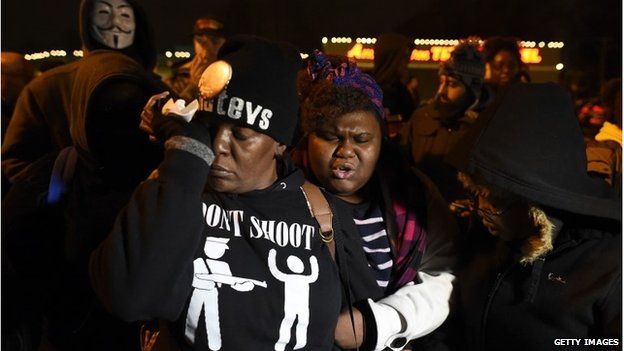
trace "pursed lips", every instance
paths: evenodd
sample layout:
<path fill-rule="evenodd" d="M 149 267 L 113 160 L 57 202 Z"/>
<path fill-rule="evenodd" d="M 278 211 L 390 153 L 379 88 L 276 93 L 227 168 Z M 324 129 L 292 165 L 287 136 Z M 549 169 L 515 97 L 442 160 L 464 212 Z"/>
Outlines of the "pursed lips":
<path fill-rule="evenodd" d="M 351 177 L 352 177 L 355 172 L 356 167 L 352 164 L 348 162 L 343 162 L 345 163 L 334 163 L 331 168 L 331 172 L 333 177 L 339 179 L 347 179 Z"/>

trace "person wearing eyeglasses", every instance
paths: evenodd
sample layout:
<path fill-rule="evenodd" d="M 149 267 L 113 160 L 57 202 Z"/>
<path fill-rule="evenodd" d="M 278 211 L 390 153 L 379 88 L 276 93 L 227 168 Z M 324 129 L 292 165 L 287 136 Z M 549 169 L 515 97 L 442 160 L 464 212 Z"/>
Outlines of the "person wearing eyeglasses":
<path fill-rule="evenodd" d="M 577 346 L 598 345 L 614 345 L 621 340 L 621 263 L 621 198 L 600 179 L 590 177 L 586 171 L 584 143 L 569 96 L 561 87 L 553 84 L 517 84 L 510 87 L 505 95 L 481 115 L 474 127 L 465 134 L 461 148 L 453 149 L 446 159 L 459 170 L 459 179 L 474 197 L 467 206 L 491 236 L 489 241 L 473 233 L 464 249 L 466 255 L 458 276 L 456 307 L 453 316 L 455 334 L 450 334 L 457 350 L 549 350 L 563 344 L 563 339 L 580 340 Z"/>

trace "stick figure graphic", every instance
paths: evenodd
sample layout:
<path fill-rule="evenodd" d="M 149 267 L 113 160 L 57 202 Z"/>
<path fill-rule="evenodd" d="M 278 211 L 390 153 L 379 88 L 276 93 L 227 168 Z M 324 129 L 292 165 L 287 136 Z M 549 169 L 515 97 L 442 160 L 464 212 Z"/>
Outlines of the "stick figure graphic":
<path fill-rule="evenodd" d="M 310 263 L 311 271 L 310 275 L 303 275 L 304 268 L 304 264 L 300 258 L 292 255 L 287 258 L 287 266 L 295 274 L 287 274 L 280 271 L 276 264 L 276 249 L 271 249 L 268 256 L 268 263 L 271 274 L 277 279 L 283 282 L 285 287 L 284 300 L 284 317 L 281 323 L 279 331 L 279 338 L 275 345 L 275 351 L 283 351 L 291 338 L 290 331 L 295 319 L 297 319 L 296 331 L 295 332 L 296 339 L 295 350 L 305 347 L 307 343 L 307 329 L 309 322 L 309 285 L 318 279 L 319 271 L 318 260 L 313 256 L 310 257 Z"/>
<path fill-rule="evenodd" d="M 233 277 L 228 263 L 217 260 L 223 256 L 228 248 L 228 238 L 207 237 L 204 247 L 204 251 L 208 259 L 197 258 L 194 262 L 194 276 L 192 285 L 194 289 L 189 306 L 186 319 L 185 336 L 190 343 L 195 343 L 195 334 L 201 313 L 203 308 L 209 350 L 221 350 L 222 343 L 220 327 L 218 290 L 223 284 L 230 285 L 232 289 L 243 292 L 252 290 L 256 285 L 266 287 L 266 282 L 261 282 L 251 279 Z"/>

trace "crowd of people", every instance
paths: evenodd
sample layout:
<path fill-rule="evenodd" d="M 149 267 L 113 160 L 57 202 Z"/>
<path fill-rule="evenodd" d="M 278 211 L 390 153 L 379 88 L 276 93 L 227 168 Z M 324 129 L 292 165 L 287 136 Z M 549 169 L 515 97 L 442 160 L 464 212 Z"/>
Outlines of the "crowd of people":
<path fill-rule="evenodd" d="M 33 67 L 18 54 L 2 52 L 2 349 L 11 350 L 368 350 L 551 350 L 560 339 L 584 339 L 596 345 L 622 345 L 621 238 L 621 78 L 606 82 L 600 98 L 590 99 L 553 83 L 532 83 L 515 38 L 466 38 L 439 67 L 439 85 L 432 100 L 422 101 L 408 67 L 412 44 L 407 37 L 394 33 L 381 34 L 376 42 L 374 68 L 364 72 L 353 60 L 315 50 L 304 61 L 295 46 L 250 35 L 231 35 L 222 21 L 209 17 L 198 18 L 193 29 L 194 58 L 176 65 L 165 79 L 154 73 L 156 53 L 149 23 L 138 2 L 131 0 L 82 0 L 79 15 L 85 57 L 35 76 Z"/>

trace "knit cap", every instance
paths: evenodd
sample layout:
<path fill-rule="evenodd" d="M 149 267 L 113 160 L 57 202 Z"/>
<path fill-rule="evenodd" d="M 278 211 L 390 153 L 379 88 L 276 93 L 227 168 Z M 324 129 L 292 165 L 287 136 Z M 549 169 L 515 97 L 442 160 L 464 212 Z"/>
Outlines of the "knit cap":
<path fill-rule="evenodd" d="M 485 74 L 485 62 L 482 54 L 475 45 L 468 43 L 459 43 L 452 52 L 450 59 L 442 64 L 439 73 L 441 75 L 448 75 L 458 79 L 469 89 L 473 92 L 474 96 L 478 100 L 480 96 L 483 83 L 483 79 Z"/>
<path fill-rule="evenodd" d="M 234 36 L 226 41 L 217 55 L 217 60 L 204 71 L 198 85 L 200 93 L 199 99 L 200 105 L 198 116 L 204 116 L 212 120 L 232 123 L 246 127 L 269 136 L 283 144 L 290 145 L 297 125 L 299 106 L 296 85 L 296 75 L 302 64 L 298 51 L 289 44 L 272 42 L 262 38 L 250 36 Z"/>

